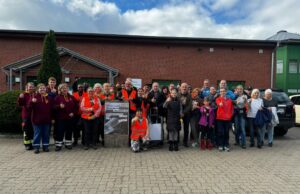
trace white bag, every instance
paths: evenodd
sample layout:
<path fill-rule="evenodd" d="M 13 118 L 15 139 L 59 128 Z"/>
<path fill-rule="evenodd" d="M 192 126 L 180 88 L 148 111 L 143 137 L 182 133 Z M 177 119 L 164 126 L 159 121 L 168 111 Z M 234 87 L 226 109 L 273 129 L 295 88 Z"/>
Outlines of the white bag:
<path fill-rule="evenodd" d="M 149 131 L 150 141 L 153 140 L 151 141 L 155 140 L 153 141 L 157 140 L 161 141 L 162 139 L 162 130 L 161 123 L 156 123 L 154 124 L 149 124 Z"/>

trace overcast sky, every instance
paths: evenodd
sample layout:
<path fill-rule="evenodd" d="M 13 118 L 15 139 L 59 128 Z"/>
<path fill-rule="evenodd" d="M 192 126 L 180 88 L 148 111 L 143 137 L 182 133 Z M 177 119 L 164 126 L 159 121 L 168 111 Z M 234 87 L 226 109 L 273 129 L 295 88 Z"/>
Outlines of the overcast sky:
<path fill-rule="evenodd" d="M 0 0 L 0 29 L 35 30 L 39 30 L 46 31 L 50 29 L 61 32 L 81 32 L 98 33 L 121 34 L 140 35 L 163 36 L 200 37 L 222 38 L 265 39 L 271 36 L 280 30 L 286 30 L 295 33 L 300 33 L 300 0 Z"/>

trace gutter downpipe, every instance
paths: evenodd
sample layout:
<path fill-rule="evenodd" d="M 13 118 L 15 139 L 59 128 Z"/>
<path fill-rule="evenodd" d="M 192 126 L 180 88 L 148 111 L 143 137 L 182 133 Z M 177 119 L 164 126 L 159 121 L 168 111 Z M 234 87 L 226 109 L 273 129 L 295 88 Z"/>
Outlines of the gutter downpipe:
<path fill-rule="evenodd" d="M 274 51 L 272 51 L 272 55 L 271 66 L 271 88 L 273 88 L 274 84 L 273 86 L 274 74 Z"/>

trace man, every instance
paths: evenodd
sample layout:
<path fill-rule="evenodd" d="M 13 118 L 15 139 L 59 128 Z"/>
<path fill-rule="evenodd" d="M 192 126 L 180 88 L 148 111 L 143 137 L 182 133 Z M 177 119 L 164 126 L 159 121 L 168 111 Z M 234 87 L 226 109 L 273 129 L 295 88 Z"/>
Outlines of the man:
<path fill-rule="evenodd" d="M 132 82 L 128 79 L 127 79 L 124 86 L 124 89 L 121 89 L 119 93 L 118 94 L 118 99 L 121 101 L 125 101 L 129 102 L 129 122 L 130 120 L 131 121 L 134 116 L 135 116 L 136 112 L 136 106 L 137 92 L 132 86 Z M 131 132 L 129 129 L 129 137 L 128 146 L 132 145 L 131 144 L 130 139 Z M 131 128 L 131 122 L 130 121 L 129 123 L 129 128 Z"/>
<path fill-rule="evenodd" d="M 189 131 L 190 115 L 192 108 L 192 98 L 190 94 L 188 92 L 188 84 L 186 83 L 182 83 L 179 89 L 178 97 L 182 105 L 183 112 L 182 110 L 183 117 L 182 117 L 184 129 L 184 135 L 183 144 L 185 147 L 189 147 L 188 144 Z"/>
<path fill-rule="evenodd" d="M 210 92 L 210 86 L 209 88 L 210 83 L 208 79 L 205 79 L 203 82 L 203 87 L 201 89 L 200 94 L 200 98 L 204 99 L 205 97 L 209 96 Z"/>
<path fill-rule="evenodd" d="M 230 98 L 231 100 L 235 100 L 236 96 L 232 91 L 227 88 L 227 84 L 226 80 L 221 80 L 219 86 L 218 94 L 219 93 L 220 95 L 220 90 L 223 89 L 224 89 L 228 92 L 226 92 L 226 97 Z"/>
<path fill-rule="evenodd" d="M 46 91 L 48 95 L 51 99 L 52 100 L 54 101 L 55 97 L 59 94 L 58 93 L 56 86 L 56 78 L 52 77 L 49 77 L 48 82 L 48 87 L 47 85 Z M 54 116 L 54 124 L 52 124 L 53 126 L 53 137 L 56 142 L 57 127 L 58 128 L 56 120 L 57 120 Z M 56 115 L 55 113 L 54 111 L 54 115 Z M 52 131 L 50 130 L 49 130 L 50 132 Z M 50 128 L 51 130 L 51 127 Z"/>
<path fill-rule="evenodd" d="M 159 123 L 161 122 L 161 118 L 163 111 L 163 102 L 164 104 L 163 96 L 161 92 L 160 90 L 159 92 L 159 84 L 156 82 L 155 81 L 152 85 L 152 89 L 148 95 L 148 100 L 150 104 L 150 118 L 152 123 Z"/>

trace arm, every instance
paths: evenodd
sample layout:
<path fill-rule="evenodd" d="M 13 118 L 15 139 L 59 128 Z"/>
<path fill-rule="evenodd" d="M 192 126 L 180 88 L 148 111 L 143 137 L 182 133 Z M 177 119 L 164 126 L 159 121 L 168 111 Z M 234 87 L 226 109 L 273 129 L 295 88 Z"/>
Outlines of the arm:
<path fill-rule="evenodd" d="M 102 107 L 101 103 L 99 99 L 97 99 L 99 106 L 100 107 L 96 110 L 95 115 L 97 118 L 100 114 L 102 109 Z"/>
<path fill-rule="evenodd" d="M 83 112 L 89 112 L 90 110 L 90 108 L 85 108 L 84 106 L 85 102 L 85 98 L 83 98 L 80 105 L 80 110 Z"/>

